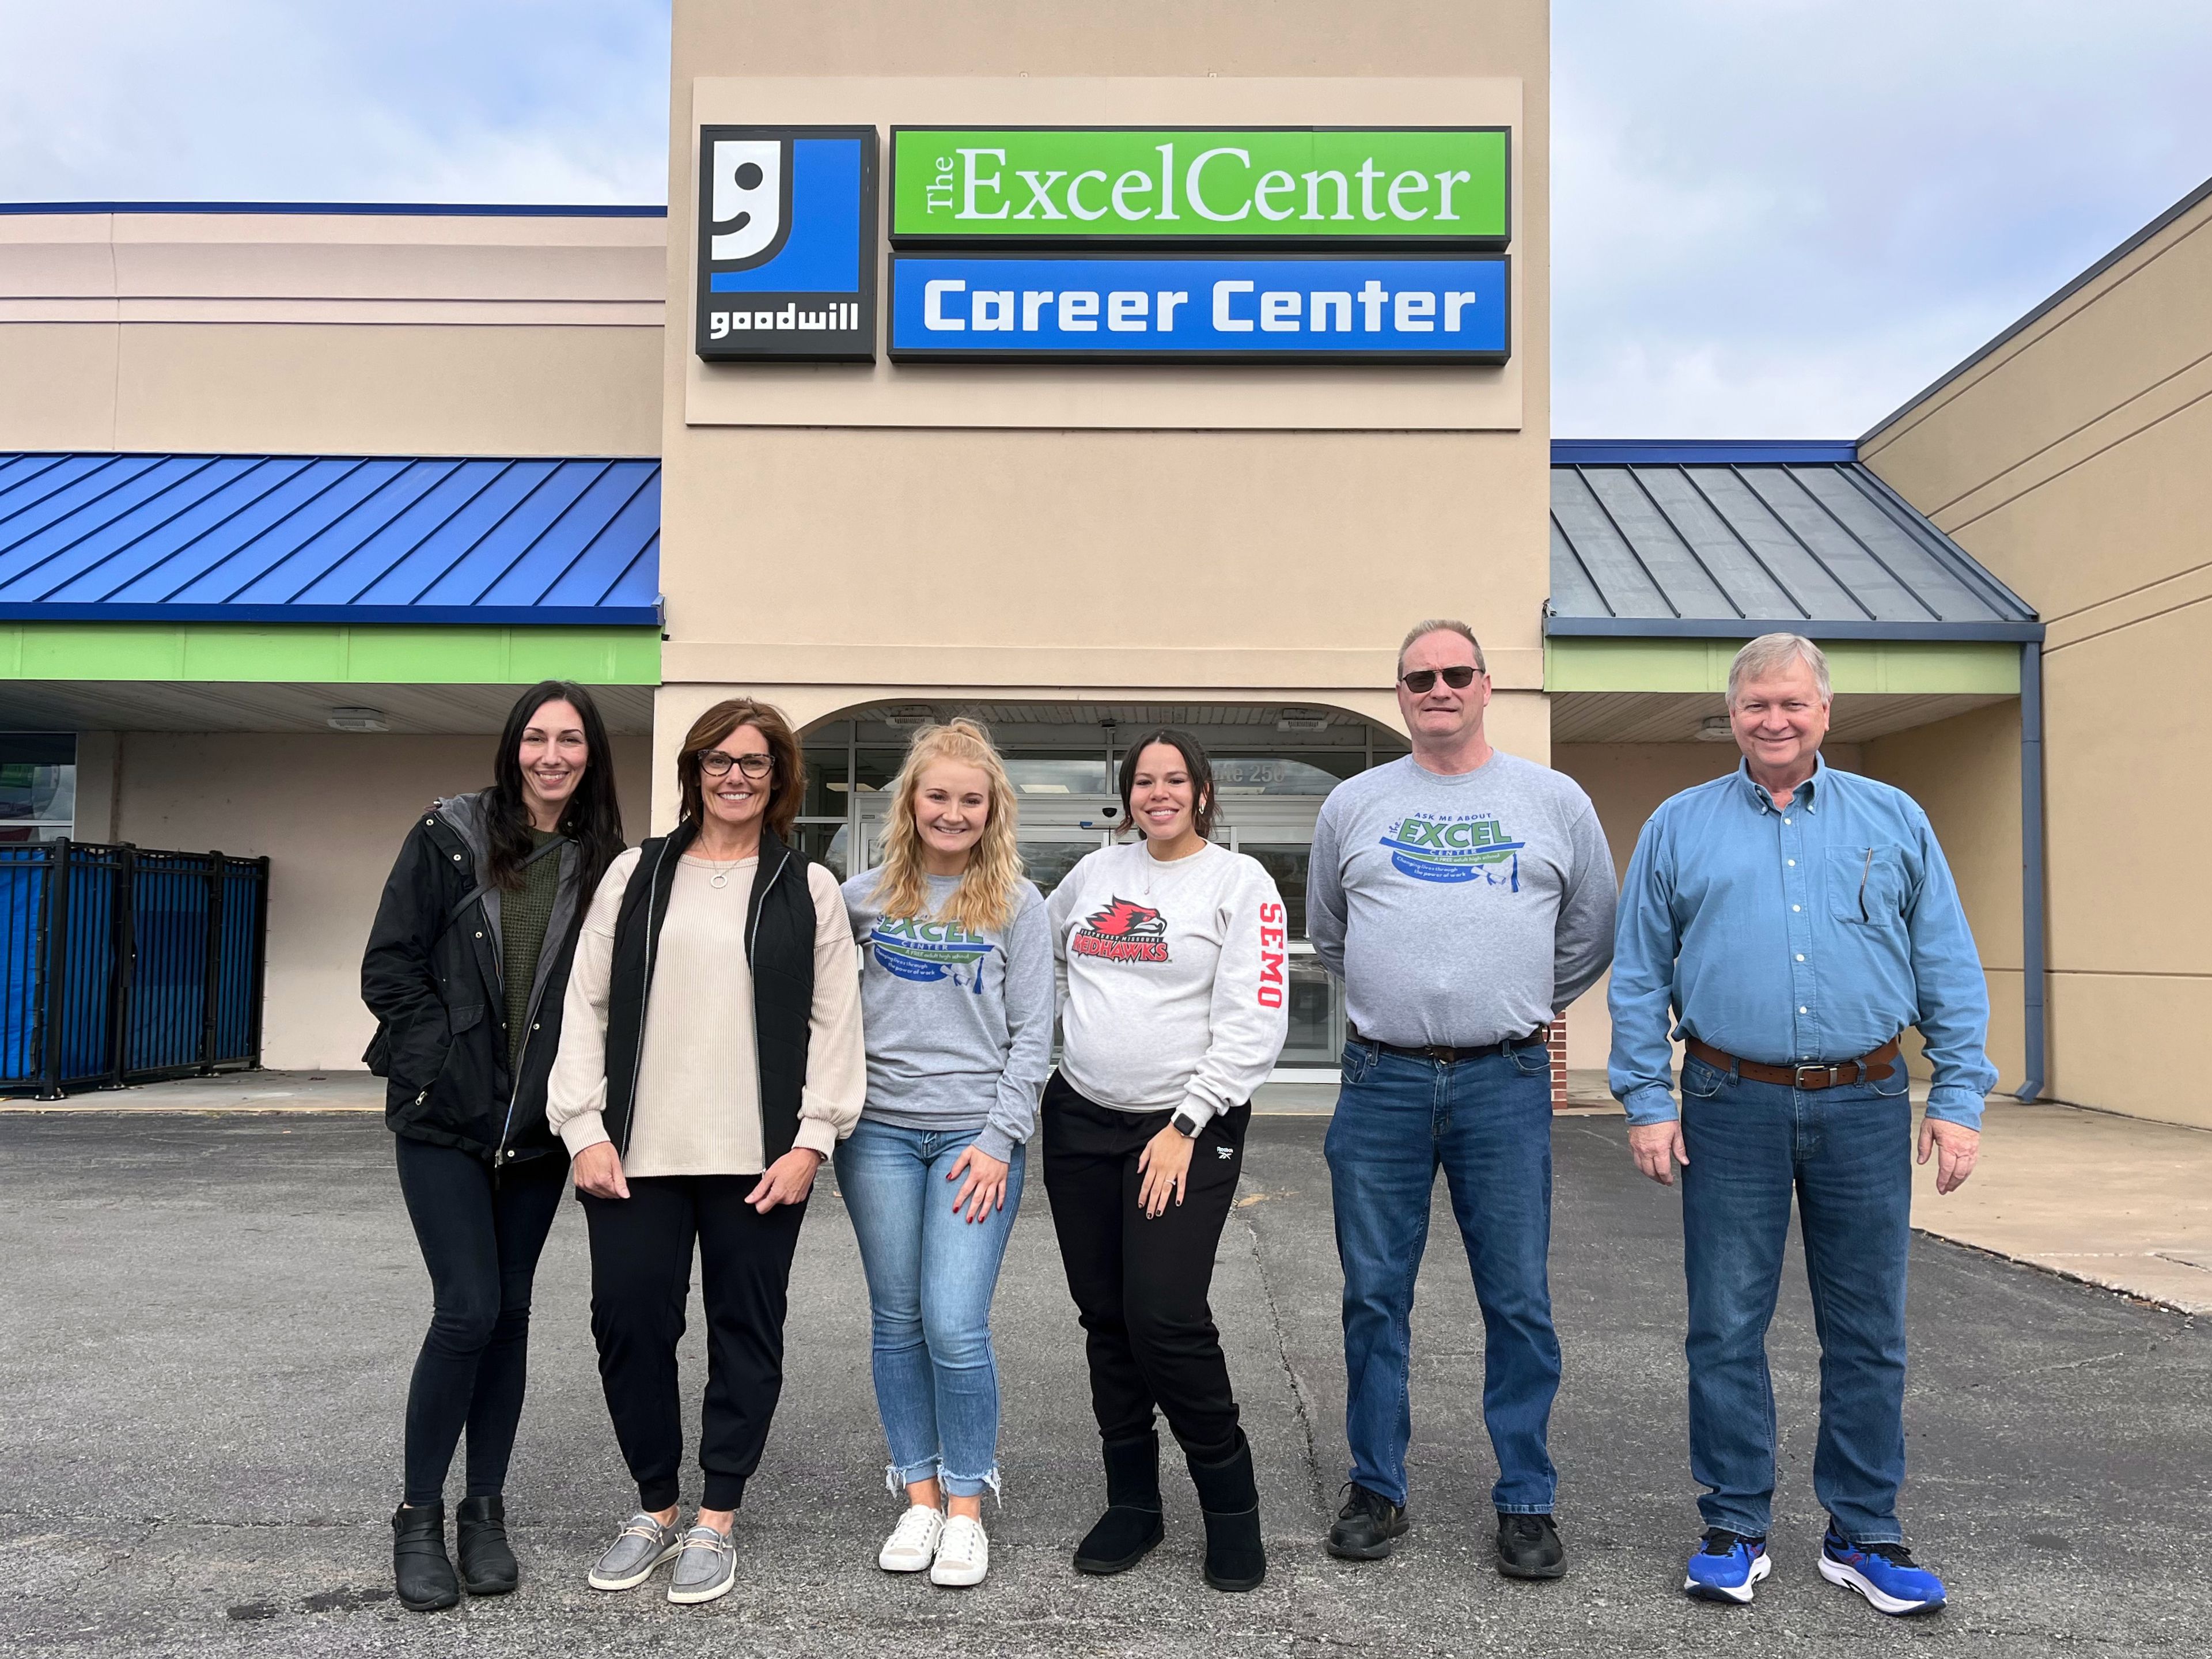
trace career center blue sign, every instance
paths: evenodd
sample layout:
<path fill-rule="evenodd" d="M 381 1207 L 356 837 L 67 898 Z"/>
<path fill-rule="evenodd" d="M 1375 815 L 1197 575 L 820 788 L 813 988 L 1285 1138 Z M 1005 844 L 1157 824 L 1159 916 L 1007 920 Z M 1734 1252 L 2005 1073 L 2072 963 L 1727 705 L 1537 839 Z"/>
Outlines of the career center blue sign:
<path fill-rule="evenodd" d="M 1099 258 L 1071 253 L 1007 257 L 894 253 L 891 259 L 889 355 L 893 361 L 1019 361 L 1374 362 L 1497 364 L 1507 360 L 1510 339 L 1506 256 L 1229 254 Z"/>

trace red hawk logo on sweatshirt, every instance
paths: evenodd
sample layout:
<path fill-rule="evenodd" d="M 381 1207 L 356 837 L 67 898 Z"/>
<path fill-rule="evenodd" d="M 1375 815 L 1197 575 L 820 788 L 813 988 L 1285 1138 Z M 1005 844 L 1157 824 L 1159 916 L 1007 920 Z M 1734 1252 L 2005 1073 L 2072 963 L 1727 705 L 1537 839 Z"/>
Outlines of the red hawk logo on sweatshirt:
<path fill-rule="evenodd" d="M 1069 941 L 1073 953 L 1117 961 L 1160 963 L 1169 961 L 1169 949 L 1164 938 L 1168 924 L 1160 912 L 1117 896 L 1106 907 L 1086 918 Z"/>

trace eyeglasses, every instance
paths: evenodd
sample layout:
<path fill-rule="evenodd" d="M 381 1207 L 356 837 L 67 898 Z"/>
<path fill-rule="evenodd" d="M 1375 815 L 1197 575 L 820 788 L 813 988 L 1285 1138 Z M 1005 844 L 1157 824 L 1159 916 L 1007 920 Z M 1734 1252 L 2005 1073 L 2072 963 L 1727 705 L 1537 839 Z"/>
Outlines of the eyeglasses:
<path fill-rule="evenodd" d="M 1433 689 L 1440 675 L 1446 685 L 1454 690 L 1462 690 L 1469 685 L 1478 672 L 1474 667 L 1468 665 L 1453 665 L 1441 670 L 1420 669 L 1408 672 L 1400 676 L 1401 684 L 1414 695 L 1424 695 Z"/>
<path fill-rule="evenodd" d="M 753 753 L 733 757 L 720 750 L 708 750 L 697 756 L 701 770 L 708 776 L 720 777 L 726 775 L 734 764 L 746 779 L 757 781 L 768 776 L 773 769 L 773 757 L 766 753 Z"/>

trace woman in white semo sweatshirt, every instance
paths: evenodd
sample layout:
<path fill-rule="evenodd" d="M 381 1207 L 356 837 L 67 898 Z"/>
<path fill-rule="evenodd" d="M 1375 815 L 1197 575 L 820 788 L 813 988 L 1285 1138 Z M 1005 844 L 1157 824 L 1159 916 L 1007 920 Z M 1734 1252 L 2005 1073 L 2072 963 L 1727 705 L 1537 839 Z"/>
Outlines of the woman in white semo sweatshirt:
<path fill-rule="evenodd" d="M 1140 839 L 1088 854 L 1054 890 L 1048 908 L 1063 985 L 1063 1057 L 1042 1100 L 1042 1168 L 1071 1293 L 1081 1315 L 1107 1475 L 1108 1510 L 1075 1553 L 1078 1571 L 1104 1575 L 1130 1567 L 1162 1539 L 1155 1402 L 1184 1450 L 1206 1519 L 1206 1580 L 1220 1590 L 1251 1589 L 1266 1574 L 1252 1463 L 1207 1299 L 1212 1265 L 1239 1176 L 1251 1093 L 1270 1072 L 1286 1037 L 1287 944 L 1284 902 L 1261 866 L 1209 842 L 1216 803 L 1206 751 L 1189 734 L 1164 728 L 1142 737 L 1126 754 L 1118 778 L 1126 814 Z"/>

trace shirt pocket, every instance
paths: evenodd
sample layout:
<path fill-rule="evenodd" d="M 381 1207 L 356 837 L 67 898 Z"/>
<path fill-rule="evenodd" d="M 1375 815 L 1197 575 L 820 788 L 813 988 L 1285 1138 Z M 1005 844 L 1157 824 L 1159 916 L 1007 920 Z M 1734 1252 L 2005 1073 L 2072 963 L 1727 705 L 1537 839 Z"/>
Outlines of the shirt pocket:
<path fill-rule="evenodd" d="M 1905 883 L 1902 847 L 1876 844 L 1830 848 L 1826 858 L 1829 912 L 1834 921 L 1884 929 L 1902 929 Z"/>

